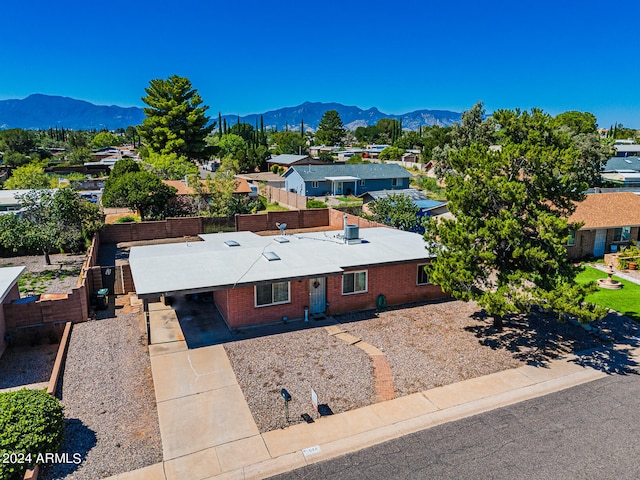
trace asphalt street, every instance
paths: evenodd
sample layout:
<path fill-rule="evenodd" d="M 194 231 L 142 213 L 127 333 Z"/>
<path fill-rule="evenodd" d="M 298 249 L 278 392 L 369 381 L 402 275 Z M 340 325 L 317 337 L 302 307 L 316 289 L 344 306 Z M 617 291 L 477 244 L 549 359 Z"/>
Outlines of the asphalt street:
<path fill-rule="evenodd" d="M 314 464 L 272 478 L 277 480 L 348 479 L 529 479 L 640 479 L 640 375 L 628 374 L 611 376 L 566 390 L 426 430 L 328 461 Z"/>

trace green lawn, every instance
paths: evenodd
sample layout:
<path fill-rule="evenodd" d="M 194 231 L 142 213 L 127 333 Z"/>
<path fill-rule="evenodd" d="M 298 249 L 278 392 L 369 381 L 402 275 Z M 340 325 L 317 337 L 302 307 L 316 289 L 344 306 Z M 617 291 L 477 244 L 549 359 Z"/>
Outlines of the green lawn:
<path fill-rule="evenodd" d="M 613 279 L 620 281 L 623 285 L 623 288 L 619 290 L 598 289 L 598 291 L 588 296 L 586 301 L 612 309 L 630 317 L 640 322 L 640 285 L 620 279 L 614 275 Z M 606 278 L 607 274 L 600 270 L 590 267 L 585 267 L 585 270 L 576 277 L 576 282 L 584 284 L 602 278 Z"/>

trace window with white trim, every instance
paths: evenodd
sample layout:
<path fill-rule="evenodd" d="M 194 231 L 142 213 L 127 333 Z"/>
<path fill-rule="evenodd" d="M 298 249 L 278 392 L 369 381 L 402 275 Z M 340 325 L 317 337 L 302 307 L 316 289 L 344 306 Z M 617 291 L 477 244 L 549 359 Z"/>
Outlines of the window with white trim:
<path fill-rule="evenodd" d="M 424 267 L 428 264 L 420 264 L 422 265 L 418 265 L 417 272 L 417 285 L 427 285 L 431 283 L 428 275 Z"/>
<path fill-rule="evenodd" d="M 625 227 L 616 228 L 614 229 L 614 233 L 613 240 L 614 242 L 629 241 L 630 237 L 631 227 L 627 226 Z"/>
<path fill-rule="evenodd" d="M 255 306 L 257 307 L 281 304 L 290 303 L 290 282 L 277 282 L 277 283 L 258 285 L 254 287 L 255 293 Z"/>
<path fill-rule="evenodd" d="M 344 273 L 342 278 L 343 282 L 343 286 L 342 291 L 343 295 L 362 293 L 367 292 L 367 270 L 345 273 Z"/>

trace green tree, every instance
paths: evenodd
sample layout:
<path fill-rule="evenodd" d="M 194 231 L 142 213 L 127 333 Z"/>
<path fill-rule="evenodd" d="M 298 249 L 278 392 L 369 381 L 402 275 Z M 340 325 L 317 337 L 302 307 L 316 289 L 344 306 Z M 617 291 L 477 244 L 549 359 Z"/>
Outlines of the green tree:
<path fill-rule="evenodd" d="M 150 86 L 145 89 L 147 95 L 141 99 L 148 107 L 144 108 L 145 118 L 139 129 L 139 134 L 151 150 L 157 153 L 168 154 L 172 153 L 192 159 L 200 159 L 208 157 L 207 146 L 205 139 L 214 128 L 215 124 L 208 125 L 209 119 L 205 114 L 208 107 L 202 105 L 203 101 L 188 79 L 174 75 L 165 80 L 155 79 L 150 81 Z"/>
<path fill-rule="evenodd" d="M 597 133 L 597 124 L 596 117 L 592 114 L 588 112 L 568 111 L 555 116 L 555 121 L 558 126 L 562 126 L 563 125 L 569 127 L 574 133 L 579 134 L 583 133 L 586 134 L 593 133 L 593 134 Z"/>
<path fill-rule="evenodd" d="M 33 190 L 19 197 L 22 210 L 20 215 L 6 215 L 0 216 L 0 243 L 7 248 L 35 250 L 43 253 L 47 264 L 50 264 L 50 252 L 54 249 L 60 249 L 64 247 L 79 248 L 102 226 L 103 216 L 98 206 L 80 198 L 75 190 L 70 188 L 64 188 L 56 190 Z"/>
<path fill-rule="evenodd" d="M 102 200 L 104 207 L 127 207 L 139 211 L 142 221 L 148 218 L 160 218 L 164 216 L 169 201 L 175 197 L 176 189 L 165 184 L 155 175 L 147 171 L 139 171 L 135 172 L 128 172 L 114 176 L 113 173 L 105 183 Z"/>
<path fill-rule="evenodd" d="M 367 205 L 371 213 L 367 218 L 380 223 L 391 226 L 398 229 L 408 231 L 415 231 L 419 224 L 418 214 L 420 209 L 407 195 L 397 194 L 393 194 L 383 198 L 371 202 Z"/>
<path fill-rule="evenodd" d="M 98 149 L 110 146 L 117 146 L 121 145 L 121 138 L 115 135 L 108 131 L 101 131 L 95 135 L 91 141 L 91 147 Z"/>
<path fill-rule="evenodd" d="M 404 154 L 404 150 L 394 146 L 390 146 L 383 149 L 380 153 L 378 158 L 381 160 L 390 160 L 397 161 L 401 159 L 403 154 Z"/>
<path fill-rule="evenodd" d="M 71 149 L 67 155 L 67 159 L 71 165 L 81 165 L 92 160 L 93 158 L 91 150 L 86 147 L 76 147 Z"/>
<path fill-rule="evenodd" d="M 569 314 L 587 323 L 603 315 L 603 310 L 584 302 L 587 291 L 576 285 L 574 279 L 578 270 L 567 257 L 565 246 L 571 231 L 580 226 L 568 224 L 567 218 L 575 210 L 575 202 L 582 200 L 587 185 L 582 174 L 576 172 L 581 153 L 570 141 L 562 146 L 553 142 L 553 129 L 549 130 L 550 118 L 536 111 L 524 116 L 518 112 L 501 111 L 494 116 L 501 127 L 502 148 L 498 151 L 490 150 L 486 144 L 487 136 L 473 136 L 484 128 L 480 124 L 469 131 L 469 139 L 458 137 L 460 147 L 448 151 L 445 175 L 448 207 L 455 219 L 430 220 L 425 237 L 429 249 L 435 256 L 429 269 L 432 280 L 457 299 L 477 301 L 494 320 L 494 327 L 501 330 L 503 318 L 508 314 L 526 312 L 535 304 L 552 310 L 561 315 Z"/>
<path fill-rule="evenodd" d="M 44 189 L 50 187 L 53 177 L 45 173 L 42 167 L 34 163 L 30 163 L 23 166 L 13 169 L 12 173 L 8 180 L 4 184 L 4 189 Z"/>
<path fill-rule="evenodd" d="M 224 134 L 214 143 L 219 149 L 218 155 L 221 159 L 228 158 L 237 158 L 239 152 L 244 151 L 248 148 L 248 144 L 243 138 L 238 135 L 232 134 Z"/>
<path fill-rule="evenodd" d="M 5 153 L 13 152 L 27 155 L 31 152 L 35 151 L 36 147 L 36 137 L 34 132 L 29 130 L 25 130 L 18 128 L 13 128 L 15 129 L 0 130 L 0 150 Z"/>
<path fill-rule="evenodd" d="M 286 131 L 279 132 L 276 132 L 271 135 L 271 143 L 276 145 L 272 152 L 277 155 L 284 154 L 292 154 L 296 155 L 300 153 L 305 154 L 308 152 L 305 139 L 298 132 Z"/>
<path fill-rule="evenodd" d="M 145 162 L 151 172 L 160 178 L 166 180 L 180 180 L 189 175 L 198 175 L 198 167 L 184 157 L 179 157 L 176 153 L 166 154 L 162 154 L 150 152 Z"/>
<path fill-rule="evenodd" d="M 316 135 L 316 143 L 320 144 L 333 146 L 334 145 L 341 145 L 342 139 L 346 132 L 342 121 L 337 110 L 328 110 L 323 115 L 320 121 Z"/>
<path fill-rule="evenodd" d="M 237 182 L 231 171 L 218 170 L 213 177 L 209 177 L 203 182 L 199 182 L 194 187 L 197 196 L 200 201 L 207 205 L 205 213 L 211 216 L 232 216 L 236 214 L 244 214 L 253 213 L 258 210 L 261 206 L 260 202 L 252 199 L 244 195 L 234 194 Z"/>

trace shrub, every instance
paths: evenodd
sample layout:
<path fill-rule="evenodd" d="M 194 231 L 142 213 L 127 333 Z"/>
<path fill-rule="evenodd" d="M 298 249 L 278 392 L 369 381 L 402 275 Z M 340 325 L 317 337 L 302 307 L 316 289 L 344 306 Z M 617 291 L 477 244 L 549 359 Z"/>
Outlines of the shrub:
<path fill-rule="evenodd" d="M 640 262 L 640 249 L 635 246 L 630 246 L 625 249 L 620 253 L 619 257 L 619 269 L 628 269 L 630 261 L 636 263 Z"/>
<path fill-rule="evenodd" d="M 64 425 L 63 407 L 57 398 L 50 395 L 44 390 L 31 390 L 23 389 L 19 391 L 0 393 L 0 458 L 4 458 L 8 455 L 17 455 L 23 462 L 8 463 L 0 462 L 0 478 L 10 480 L 18 480 L 23 478 L 26 468 L 35 463 L 39 454 L 54 453 L 58 451 L 63 437 Z"/>
<path fill-rule="evenodd" d="M 117 223 L 129 223 L 136 222 L 139 220 L 134 216 L 130 215 L 126 215 L 126 216 L 121 217 L 116 220 Z"/>
<path fill-rule="evenodd" d="M 307 209 L 320 208 L 328 208 L 327 204 L 319 200 L 312 199 L 307 201 L 306 206 Z"/>

